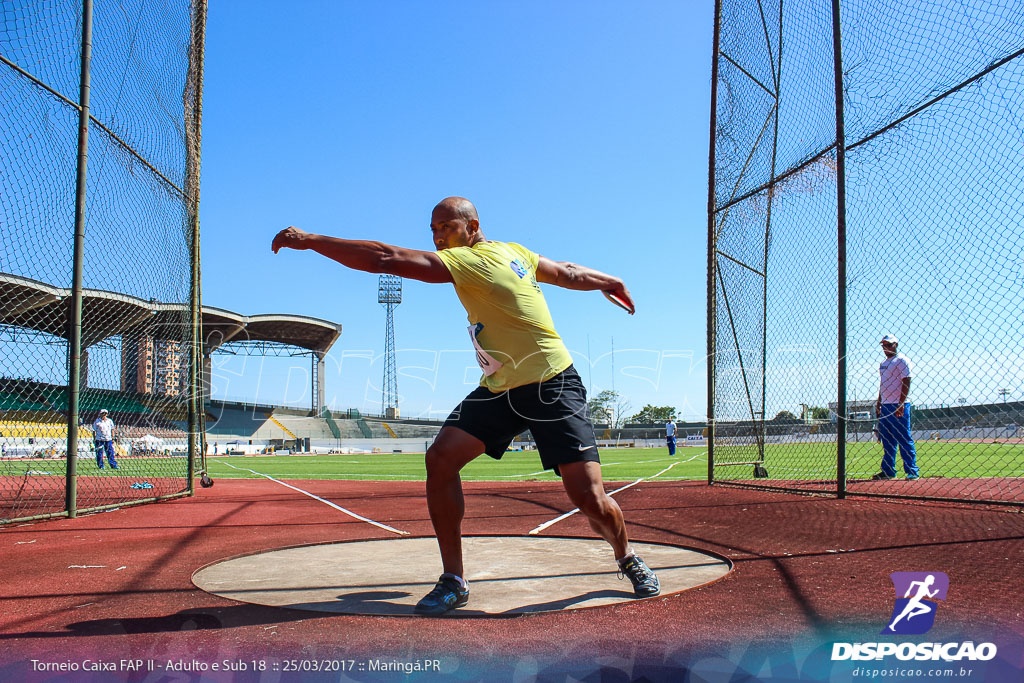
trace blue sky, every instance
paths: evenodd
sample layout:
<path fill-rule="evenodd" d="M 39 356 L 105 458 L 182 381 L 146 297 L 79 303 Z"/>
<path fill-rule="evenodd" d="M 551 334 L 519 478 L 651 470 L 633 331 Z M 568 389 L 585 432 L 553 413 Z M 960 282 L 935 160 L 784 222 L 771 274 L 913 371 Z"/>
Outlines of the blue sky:
<path fill-rule="evenodd" d="M 203 303 L 247 314 L 290 312 L 340 322 L 345 331 L 327 358 L 326 392 L 329 406 L 379 412 L 386 312 L 376 301 L 377 276 L 347 269 L 311 252 L 270 253 L 272 235 L 290 224 L 318 233 L 431 249 L 428 214 L 445 195 L 465 195 L 476 203 L 487 238 L 519 242 L 552 259 L 574 261 L 623 277 L 638 303 L 632 318 L 597 294 L 545 288 L 556 324 L 592 393 L 614 386 L 638 411 L 645 403 L 673 406 L 691 420 L 705 416 L 705 262 L 709 99 L 713 3 L 707 2 L 319 2 L 301 0 L 283 8 L 268 2 L 211 4 L 207 25 L 201 202 Z M 466 317 L 451 287 L 406 281 L 395 319 L 402 415 L 444 417 L 479 378 L 466 334 Z M 221 357 L 215 357 L 213 396 L 308 406 L 309 359 Z"/>
<path fill-rule="evenodd" d="M 290 223 L 310 231 L 430 249 L 429 209 L 444 196 L 459 194 L 475 200 L 488 238 L 520 242 L 551 259 L 575 261 L 625 278 L 639 309 L 631 318 L 596 294 L 546 288 L 554 319 L 592 393 L 615 387 L 636 412 L 646 403 L 674 406 L 687 420 L 705 417 L 705 239 L 712 2 L 444 2 L 301 1 L 292 4 L 213 2 L 208 22 L 201 206 L 205 304 L 249 314 L 292 312 L 342 323 L 345 331 L 327 359 L 326 400 L 335 409 L 381 410 L 385 313 L 376 302 L 377 276 L 345 269 L 317 254 L 269 251 L 272 236 Z M 1021 115 L 1015 99 L 1024 71 L 1019 58 L 847 154 L 849 398 L 859 400 L 876 395 L 880 335 L 895 332 L 917 367 L 912 399 L 918 404 L 983 403 L 1024 392 L 1018 337 L 1024 240 L 1021 224 Z M 1020 17 L 997 7 L 944 0 L 911 25 L 905 15 L 854 4 L 844 10 L 850 26 L 885 26 L 885 46 L 850 31 L 845 46 L 848 144 L 1020 47 Z M 770 270 L 767 415 L 835 399 L 834 185 L 818 170 L 774 202 Z M 10 163 L 2 167 L 20 200 L 2 218 L 13 225 L 30 222 L 22 249 L 3 255 L 2 270 L 60 286 L 71 286 L 65 230 L 71 222 L 75 117 L 67 106 L 8 73 L 10 125 L 1 132 Z M 170 238 L 181 207 L 153 197 L 108 137 L 90 137 L 85 286 L 184 301 L 185 244 Z M 156 161 L 181 174 L 182 142 L 158 124 L 179 115 L 159 88 L 180 89 L 180 54 L 144 32 L 189 22 L 184 11 L 157 27 L 144 21 L 147 7 L 99 3 L 92 106 Z M 451 287 L 407 281 L 396 319 L 401 414 L 442 418 L 478 381 L 463 311 Z M 782 165 L 797 163 L 833 139 L 830 26 L 827 8 L 806 6 L 790 19 L 782 110 Z M 70 6 L 16 3 L 2 38 L 5 54 L 64 92 L 75 93 L 77 15 Z M 214 397 L 309 406 L 309 359 L 216 356 L 213 377 Z M 767 112 L 738 99 L 751 84 L 742 79 L 719 102 L 735 145 L 718 153 L 723 175 L 748 167 L 746 146 L 762 128 Z M 759 385 L 760 314 L 753 308 L 762 286 L 734 276 L 727 261 L 722 268 L 742 312 L 739 326 L 750 383 Z M 762 76 L 766 63 L 761 20 L 735 7 L 722 48 Z M 3 358 L 4 373 L 62 383 L 67 364 L 60 344 L 36 345 Z M 734 256 L 761 258 L 761 214 L 733 212 L 723 245 Z M 120 351 L 110 344 L 90 348 L 89 386 L 119 387 Z M 748 417 L 746 397 L 737 381 L 717 412 L 719 419 Z M 927 59 L 911 37 L 930 17 L 943 17 Z M 914 296 L 892 296 L 894 278 L 913 288 Z M 141 61 L 138 46 L 164 45 Z M 721 387 L 740 369 L 721 367 Z M 138 41 L 121 39 L 127 24 Z"/>

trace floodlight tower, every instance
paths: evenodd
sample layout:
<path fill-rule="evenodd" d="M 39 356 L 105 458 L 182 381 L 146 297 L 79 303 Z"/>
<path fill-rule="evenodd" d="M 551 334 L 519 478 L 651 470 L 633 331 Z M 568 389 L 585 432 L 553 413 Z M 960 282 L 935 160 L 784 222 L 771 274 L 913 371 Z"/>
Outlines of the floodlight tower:
<path fill-rule="evenodd" d="M 398 407 L 397 374 L 394 334 L 394 324 L 393 315 L 395 306 L 401 303 L 402 293 L 402 281 L 400 277 L 393 275 L 381 275 L 379 279 L 378 302 L 386 306 L 387 312 L 386 321 L 385 362 L 382 390 L 382 416 L 389 418 L 397 418 L 399 414 Z"/>

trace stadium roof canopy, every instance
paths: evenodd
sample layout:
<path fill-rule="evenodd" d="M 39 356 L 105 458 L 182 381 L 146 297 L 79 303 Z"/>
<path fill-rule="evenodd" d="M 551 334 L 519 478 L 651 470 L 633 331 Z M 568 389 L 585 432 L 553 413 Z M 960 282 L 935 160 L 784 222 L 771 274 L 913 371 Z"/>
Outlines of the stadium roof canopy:
<path fill-rule="evenodd" d="M 322 355 L 326 353 L 341 335 L 342 325 L 311 317 L 285 314 L 269 314 L 246 316 L 222 309 L 203 306 L 201 311 L 205 353 L 210 353 L 226 343 L 253 342 L 268 342 L 306 349 Z M 84 289 L 82 311 L 82 347 L 87 348 L 105 339 L 137 329 L 155 337 L 176 340 L 184 338 L 180 327 L 190 325 L 187 304 L 159 302 L 102 290 Z M 0 324 L 20 327 L 67 339 L 68 308 L 71 302 L 71 291 L 12 274 L 0 273 Z"/>

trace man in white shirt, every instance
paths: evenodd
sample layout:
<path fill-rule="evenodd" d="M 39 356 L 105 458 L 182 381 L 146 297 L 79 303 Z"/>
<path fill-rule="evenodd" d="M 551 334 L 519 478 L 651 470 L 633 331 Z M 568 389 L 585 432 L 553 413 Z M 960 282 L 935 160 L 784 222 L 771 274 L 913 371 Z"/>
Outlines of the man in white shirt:
<path fill-rule="evenodd" d="M 881 471 L 873 476 L 872 480 L 890 480 L 896 477 L 895 460 L 897 446 L 900 452 L 907 481 L 919 478 L 919 470 L 916 464 L 916 453 L 910 425 L 911 406 L 907 401 L 911 383 L 912 365 L 908 358 L 897 350 L 898 340 L 894 335 L 885 335 L 880 342 L 886 358 L 879 366 L 880 386 L 876 407 L 879 433 L 883 447 Z"/>
<path fill-rule="evenodd" d="M 676 451 L 676 426 L 673 420 L 670 418 L 666 423 L 666 439 L 670 457 L 674 456 Z"/>
<path fill-rule="evenodd" d="M 115 459 L 115 453 L 113 445 L 113 436 L 114 422 L 109 418 L 107 409 L 101 409 L 99 418 L 93 424 L 95 450 L 98 468 L 103 469 L 103 456 L 105 451 L 111 469 L 117 470 L 119 467 Z"/>

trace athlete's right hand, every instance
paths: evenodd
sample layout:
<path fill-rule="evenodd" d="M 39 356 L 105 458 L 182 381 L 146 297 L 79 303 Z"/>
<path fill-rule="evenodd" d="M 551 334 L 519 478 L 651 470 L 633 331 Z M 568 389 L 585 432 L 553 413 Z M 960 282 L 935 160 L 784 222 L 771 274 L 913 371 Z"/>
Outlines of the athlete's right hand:
<path fill-rule="evenodd" d="M 272 241 L 272 251 L 276 254 L 281 248 L 300 249 L 305 248 L 300 246 L 304 239 L 309 234 L 293 226 L 289 227 L 279 232 Z"/>
<path fill-rule="evenodd" d="M 632 316 L 635 312 L 635 304 L 629 291 L 620 279 L 612 288 L 603 291 L 604 295 L 617 304 L 621 306 Z M 613 296 L 619 299 L 619 302 L 612 298 Z"/>

